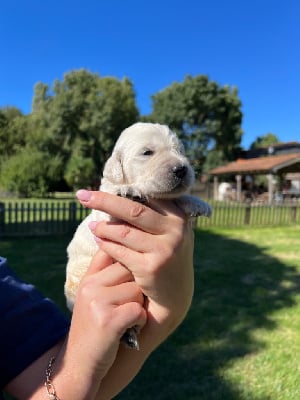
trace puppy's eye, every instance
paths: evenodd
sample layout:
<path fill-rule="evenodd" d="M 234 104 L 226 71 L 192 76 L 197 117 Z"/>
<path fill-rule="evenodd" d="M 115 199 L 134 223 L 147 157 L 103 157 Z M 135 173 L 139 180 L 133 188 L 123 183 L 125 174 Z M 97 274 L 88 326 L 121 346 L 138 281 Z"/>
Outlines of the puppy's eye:
<path fill-rule="evenodd" d="M 143 155 L 146 156 L 150 156 L 154 154 L 154 151 L 150 150 L 151 149 L 147 149 L 143 151 Z"/>

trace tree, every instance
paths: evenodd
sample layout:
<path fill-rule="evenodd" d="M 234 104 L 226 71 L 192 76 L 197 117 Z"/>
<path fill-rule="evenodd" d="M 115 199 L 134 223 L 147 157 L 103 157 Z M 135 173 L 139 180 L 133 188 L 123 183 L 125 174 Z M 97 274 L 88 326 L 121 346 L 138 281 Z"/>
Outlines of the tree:
<path fill-rule="evenodd" d="M 197 171 L 201 171 L 206 158 L 209 151 L 217 151 L 219 155 L 219 160 L 231 160 L 235 158 L 235 153 L 239 147 L 242 135 L 241 124 L 242 118 L 241 103 L 238 97 L 237 89 L 226 86 L 221 87 L 215 82 L 209 80 L 207 76 L 201 75 L 193 77 L 188 75 L 182 83 L 175 83 L 153 96 L 152 95 L 153 111 L 149 118 L 151 120 L 167 124 L 177 132 L 183 141 L 185 145 L 187 153 L 194 165 Z"/>
<path fill-rule="evenodd" d="M 76 188 L 85 187 L 90 180 L 95 174 L 95 166 L 92 159 L 84 156 L 84 147 L 82 147 L 83 142 L 79 140 L 75 140 L 73 144 L 72 155 L 69 159 L 67 163 L 65 168 L 64 177 L 67 183 L 71 187 Z"/>
<path fill-rule="evenodd" d="M 27 136 L 29 131 L 28 128 L 28 118 L 22 114 L 20 110 L 15 107 L 6 107 L 0 109 L 0 155 L 1 153 L 0 164 L 5 161 L 8 157 L 16 153 L 21 148 L 25 145 Z"/>
<path fill-rule="evenodd" d="M 261 147 L 267 147 L 280 142 L 279 141 L 278 137 L 275 134 L 271 133 L 267 133 L 267 134 L 257 137 L 255 141 L 251 144 L 250 149 L 253 149 Z"/>
<path fill-rule="evenodd" d="M 117 138 L 123 129 L 136 122 L 139 114 L 135 102 L 135 95 L 132 83 L 126 78 L 121 80 L 111 77 L 103 77 L 85 70 L 77 70 L 65 74 L 63 80 L 55 80 L 51 86 L 40 82 L 35 86 L 32 110 L 31 114 L 24 116 L 16 109 L 0 109 L 0 120 L 1 184 L 4 189 L 28 196 L 34 194 L 44 194 L 48 190 L 54 190 L 68 184 L 71 189 L 80 186 L 91 186 L 96 182 Z"/>
<path fill-rule="evenodd" d="M 33 103 L 33 114 L 36 125 L 31 140 L 32 145 L 36 143 L 40 151 L 55 154 L 59 154 L 64 165 L 62 169 L 65 173 L 62 177 L 68 182 L 70 186 L 75 187 L 87 178 L 85 185 L 92 185 L 99 176 L 117 138 L 121 131 L 136 121 L 138 117 L 138 112 L 135 102 L 135 96 L 132 83 L 126 78 L 120 81 L 116 78 L 108 77 L 100 78 L 99 74 L 94 74 L 85 70 L 77 70 L 65 74 L 63 81 L 56 80 L 51 88 L 47 85 L 40 83 L 36 85 Z"/>
<path fill-rule="evenodd" d="M 7 161 L 2 165 L 0 179 L 0 185 L 8 191 L 25 197 L 44 196 L 50 191 L 57 177 L 60 166 L 60 162 L 59 157 L 48 154 L 47 155 L 39 151 L 27 147 L 23 147 L 19 152 L 7 159 Z"/>
<path fill-rule="evenodd" d="M 224 154 L 223 152 L 219 150 L 214 149 L 209 151 L 208 150 L 207 155 L 205 161 L 203 165 L 203 172 L 206 173 L 212 169 L 225 164 L 229 161 L 224 158 Z"/>

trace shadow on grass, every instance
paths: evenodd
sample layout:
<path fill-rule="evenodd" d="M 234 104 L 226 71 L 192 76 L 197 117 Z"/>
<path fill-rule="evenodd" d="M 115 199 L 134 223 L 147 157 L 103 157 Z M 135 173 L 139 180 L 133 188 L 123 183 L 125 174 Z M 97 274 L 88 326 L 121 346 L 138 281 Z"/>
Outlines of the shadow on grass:
<path fill-rule="evenodd" d="M 222 377 L 222 369 L 239 358 L 257 351 L 263 347 L 264 343 L 260 342 L 251 335 L 254 329 L 261 328 L 272 330 L 276 327 L 270 316 L 275 310 L 293 306 L 293 296 L 300 291 L 300 275 L 295 267 L 288 267 L 265 253 L 263 249 L 251 244 L 217 235 L 210 232 L 196 232 L 195 267 L 195 293 L 193 303 L 186 320 L 167 342 L 154 353 L 133 383 L 116 398 L 120 400 L 151 399 L 166 400 L 243 400 L 248 398 Z M 250 397 L 254 400 L 272 400 L 264 396 L 264 398 Z"/>
<path fill-rule="evenodd" d="M 64 235 L 58 236 L 49 236 L 22 238 L 6 238 L 0 240 L 0 255 L 8 259 L 9 265 L 18 275 L 23 280 L 36 286 L 42 293 L 55 301 L 57 305 L 67 313 L 65 303 L 64 290 L 65 272 L 67 260 L 66 248 L 72 236 Z"/>
<path fill-rule="evenodd" d="M 122 400 L 171 400 L 248 400 L 247 395 L 242 393 L 222 377 L 222 370 L 241 357 L 258 351 L 265 345 L 252 335 L 254 329 L 260 328 L 272 330 L 277 327 L 271 317 L 274 311 L 293 306 L 293 298 L 300 290 L 300 275 L 295 267 L 288 267 L 266 253 L 262 248 L 210 232 L 198 231 L 196 235 L 195 262 L 195 293 L 193 303 L 187 318 L 181 326 L 151 357 L 135 380 L 115 399 Z M 45 238 L 1 240 L 0 253 L 9 259 L 10 264 L 22 278 L 36 285 L 43 293 L 52 298 L 63 308 L 65 303 L 63 292 L 66 258 L 66 247 L 70 238 L 66 236 Z M 255 396 L 250 400 L 273 400 L 266 397 L 262 398 Z"/>

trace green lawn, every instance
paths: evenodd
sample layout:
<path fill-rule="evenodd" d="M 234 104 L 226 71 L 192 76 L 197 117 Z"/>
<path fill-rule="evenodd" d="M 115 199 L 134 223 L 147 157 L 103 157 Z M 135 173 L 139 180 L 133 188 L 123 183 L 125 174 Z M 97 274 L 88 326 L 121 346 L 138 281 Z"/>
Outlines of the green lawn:
<path fill-rule="evenodd" d="M 190 312 L 182 325 L 150 358 L 139 375 L 125 391 L 116 398 L 120 400 L 170 400 L 300 400 L 300 373 L 300 227 L 296 225 L 291 227 L 221 229 L 196 230 L 195 263 L 196 285 L 194 299 Z M 21 276 L 37 285 L 44 292 L 56 300 L 60 306 L 64 306 L 63 289 L 65 250 L 69 238 L 51 238 L 7 240 L 0 242 L 1 254 L 9 258 L 11 266 L 15 268 Z"/>

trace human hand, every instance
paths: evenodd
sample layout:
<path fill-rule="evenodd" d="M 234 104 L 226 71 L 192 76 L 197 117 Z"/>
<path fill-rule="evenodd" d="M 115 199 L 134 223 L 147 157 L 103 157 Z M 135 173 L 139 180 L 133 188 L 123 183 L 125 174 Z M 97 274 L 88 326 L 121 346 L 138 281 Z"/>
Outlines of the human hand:
<path fill-rule="evenodd" d="M 179 324 L 186 314 L 191 302 L 193 291 L 193 232 L 186 218 L 172 201 L 151 201 L 151 208 L 139 203 L 105 193 L 95 192 L 79 191 L 77 195 L 79 199 L 84 206 L 103 211 L 115 217 L 119 222 L 100 222 L 92 225 L 93 234 L 100 239 L 99 245 L 101 249 L 113 259 L 119 262 L 131 271 L 137 284 L 148 298 L 145 305 L 147 313 L 147 322 L 140 336 L 142 346 L 143 336 L 148 343 L 151 338 L 154 347 L 166 338 Z"/>
<path fill-rule="evenodd" d="M 127 328 L 136 325 L 143 327 L 146 320 L 146 313 L 143 307 L 144 298 L 141 290 L 134 281 L 131 272 L 119 263 L 112 260 L 110 256 L 99 250 L 94 257 L 86 274 L 80 283 L 73 311 L 71 327 L 64 356 L 64 363 L 73 367 L 72 375 L 78 373 L 78 386 L 92 388 L 94 393 L 88 393 L 88 398 L 92 398 L 97 391 L 102 379 L 106 374 L 116 357 L 121 337 Z M 97 386 L 94 382 L 98 382 Z"/>
<path fill-rule="evenodd" d="M 152 351 L 179 325 L 189 308 L 193 292 L 193 234 L 191 228 L 181 211 L 170 201 L 150 202 L 153 209 L 132 201 L 105 193 L 81 191 L 77 194 L 83 205 L 109 213 L 121 221 L 110 223 L 101 222 L 93 227 L 94 233 L 101 240 L 99 244 L 102 250 L 97 252 L 86 275 L 81 281 L 74 307 L 70 332 L 64 344 L 60 342 L 47 351 L 13 380 L 7 388 L 20 399 L 39 399 L 45 396 L 44 375 L 45 368 L 51 357 L 56 356 L 52 377 L 54 386 L 60 398 L 109 400 L 124 388 L 134 377 Z M 125 330 L 132 325 L 144 326 L 139 336 L 140 350 L 135 352 L 119 345 L 119 341 Z M 143 293 L 147 296 L 147 301 L 143 308 Z"/>
<path fill-rule="evenodd" d="M 121 372 L 127 373 L 126 363 L 115 362 L 119 347 L 120 339 L 127 328 L 134 325 L 143 326 L 146 320 L 146 313 L 143 307 L 143 294 L 135 282 L 129 270 L 117 262 L 113 262 L 110 256 L 99 250 L 93 258 L 89 268 L 80 285 L 73 312 L 71 325 L 68 336 L 49 348 L 45 347 L 45 352 L 41 355 L 9 382 L 5 389 L 17 398 L 36 400 L 45 398 L 46 394 L 45 381 L 45 371 L 47 366 L 49 382 L 46 389 L 56 398 L 55 393 L 62 399 L 80 400 L 85 399 L 112 399 L 111 393 L 115 393 L 122 385 L 118 376 L 108 377 L 114 364 L 121 368 Z M 47 310 L 43 320 L 41 315 L 35 316 L 51 330 L 56 323 L 46 318 L 53 312 L 47 311 L 48 305 L 40 305 L 40 309 Z M 41 342 L 46 346 L 50 338 L 40 338 Z M 49 367 L 49 360 L 55 360 L 53 366 Z M 28 322 L 32 321 L 30 315 L 28 315 Z M 58 323 L 60 332 L 62 324 Z"/>

